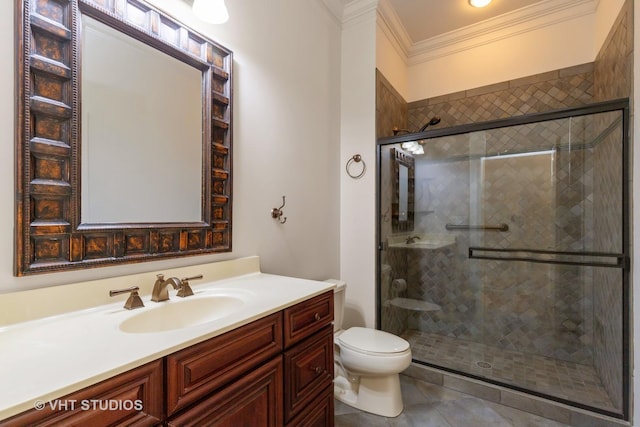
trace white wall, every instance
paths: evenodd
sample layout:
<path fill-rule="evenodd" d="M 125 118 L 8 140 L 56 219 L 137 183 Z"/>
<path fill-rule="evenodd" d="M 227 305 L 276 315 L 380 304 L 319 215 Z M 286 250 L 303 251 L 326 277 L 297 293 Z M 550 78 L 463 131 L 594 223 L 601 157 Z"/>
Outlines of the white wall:
<path fill-rule="evenodd" d="M 375 236 L 375 219 L 376 215 L 375 202 L 376 152 L 375 127 L 376 8 L 377 0 L 360 2 L 365 10 L 345 22 L 343 26 L 342 41 L 341 152 L 340 160 L 343 166 L 354 154 L 360 154 L 367 165 L 367 171 L 361 179 L 353 179 L 341 172 L 340 253 L 340 278 L 347 282 L 347 289 L 344 321 L 346 326 L 375 326 L 375 297 L 376 293 L 375 258 L 376 253 Z"/>
<path fill-rule="evenodd" d="M 221 26 L 205 25 L 191 14 L 188 0 L 151 0 L 153 4 L 167 11 L 193 28 L 210 36 L 234 52 L 234 103 L 233 253 L 172 260 L 19 278 L 13 277 L 14 169 L 14 51 L 14 1 L 0 1 L 0 57 L 5 58 L 0 67 L 0 147 L 0 292 L 48 286 L 147 271 L 160 271 L 164 268 L 230 259 L 250 255 L 260 255 L 263 271 L 306 278 L 321 279 L 339 276 L 340 175 L 343 171 L 340 156 L 340 25 L 320 0 L 298 1 L 276 0 L 239 0 L 227 1 L 231 20 Z M 270 217 L 271 208 L 280 206 L 282 194 L 287 196 L 287 204 L 283 210 L 288 219 L 283 226 Z"/>

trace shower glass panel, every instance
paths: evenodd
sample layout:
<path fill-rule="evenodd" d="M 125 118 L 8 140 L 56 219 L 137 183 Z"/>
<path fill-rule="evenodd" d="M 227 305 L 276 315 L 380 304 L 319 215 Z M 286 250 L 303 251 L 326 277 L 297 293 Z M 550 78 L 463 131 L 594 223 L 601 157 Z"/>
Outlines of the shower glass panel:
<path fill-rule="evenodd" d="M 399 335 L 410 342 L 415 362 L 490 382 L 619 418 L 628 418 L 628 228 L 627 101 L 617 101 L 579 108 L 381 139 L 378 144 L 379 262 L 379 328 Z M 392 200 L 401 182 L 413 189 L 413 229 L 398 231 L 392 227 Z M 413 179 L 406 183 L 406 173 L 400 177 L 394 165 L 397 149 L 415 160 Z"/>

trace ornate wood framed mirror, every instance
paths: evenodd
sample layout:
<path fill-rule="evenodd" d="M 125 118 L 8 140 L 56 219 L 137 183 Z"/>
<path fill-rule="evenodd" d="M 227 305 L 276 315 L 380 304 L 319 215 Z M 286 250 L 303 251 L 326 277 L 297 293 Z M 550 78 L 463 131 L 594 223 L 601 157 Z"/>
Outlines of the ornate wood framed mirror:
<path fill-rule="evenodd" d="M 401 232 L 412 231 L 414 227 L 414 219 L 415 213 L 414 209 L 415 189 L 415 160 L 412 156 L 400 149 L 395 148 L 390 151 L 393 158 L 392 164 L 394 181 L 394 187 L 392 203 L 392 232 Z"/>
<path fill-rule="evenodd" d="M 231 251 L 232 185 L 232 52 L 140 0 L 21 0 L 17 3 L 17 92 L 15 274 L 22 275 L 145 261 L 200 254 Z M 142 61 L 143 50 L 150 54 L 147 68 L 122 58 Z M 107 38 L 123 42 L 108 50 L 103 44 Z M 159 78 L 164 73 L 165 77 L 142 90 L 142 81 Z M 190 205 L 186 214 L 179 209 L 164 216 L 165 210 Z M 159 204 L 147 211 L 138 208 L 155 202 Z M 191 181 L 178 183 L 191 169 Z M 115 78 L 125 65 L 130 65 L 130 71 Z M 127 92 L 130 98 L 117 98 L 115 92 Z M 187 200 L 179 200 L 187 188 L 191 190 Z M 142 113 L 152 106 L 158 108 L 144 117 Z M 184 89 L 177 76 L 185 72 Z M 126 196 L 122 194 L 134 186 L 139 189 Z M 150 200 L 139 200 L 145 193 L 152 193 Z M 119 110 L 125 111 L 119 117 L 108 114 Z M 86 61 L 91 57 L 99 61 L 91 66 Z M 140 74 L 140 83 L 136 83 L 134 74 Z M 96 140 L 103 140 L 102 146 L 93 145 Z M 178 102 L 178 94 L 189 93 Z M 136 182 L 142 177 L 151 178 L 145 182 Z M 149 94 L 165 97 L 147 99 Z M 128 55 L 122 46 L 131 46 Z M 168 141 L 159 142 L 169 133 Z M 110 51 L 120 56 L 108 57 Z M 101 71 L 99 78 L 92 70 Z"/>

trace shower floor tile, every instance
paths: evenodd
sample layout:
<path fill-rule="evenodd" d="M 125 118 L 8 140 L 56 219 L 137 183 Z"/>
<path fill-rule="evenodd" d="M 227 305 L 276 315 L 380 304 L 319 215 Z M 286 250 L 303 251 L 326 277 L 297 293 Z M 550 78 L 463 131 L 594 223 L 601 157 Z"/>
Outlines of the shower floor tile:
<path fill-rule="evenodd" d="M 521 353 L 450 337 L 414 330 L 408 330 L 401 334 L 403 338 L 410 342 L 414 359 L 440 366 L 527 389 L 552 396 L 613 412 L 619 412 L 619 408 L 615 408 L 593 367 L 531 354 Z"/>

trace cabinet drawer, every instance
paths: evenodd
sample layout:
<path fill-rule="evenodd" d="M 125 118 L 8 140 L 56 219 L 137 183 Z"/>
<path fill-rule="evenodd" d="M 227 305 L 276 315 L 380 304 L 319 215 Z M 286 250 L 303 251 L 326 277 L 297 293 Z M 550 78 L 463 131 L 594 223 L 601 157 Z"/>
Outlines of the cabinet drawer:
<path fill-rule="evenodd" d="M 280 355 L 202 401 L 198 405 L 186 410 L 176 417 L 169 421 L 168 426 L 182 427 L 195 426 L 199 427 L 208 426 L 229 427 L 252 426 L 278 427 L 283 425 L 282 414 L 282 357 Z"/>
<path fill-rule="evenodd" d="M 291 349 L 286 351 L 284 355 L 284 367 L 285 371 L 284 384 L 285 411 L 284 419 L 288 422 L 316 399 L 320 392 L 332 384 L 333 378 L 333 325 L 328 325 L 323 330 L 312 337 L 300 343 Z"/>
<path fill-rule="evenodd" d="M 335 422 L 334 418 L 335 414 L 334 405 L 334 390 L 333 385 L 329 385 L 321 394 L 310 406 L 306 408 L 291 421 L 287 425 L 287 427 L 333 427 Z"/>
<path fill-rule="evenodd" d="M 214 338 L 167 356 L 167 414 L 170 415 L 210 393 L 282 351 L 282 316 L 279 312 Z"/>
<path fill-rule="evenodd" d="M 163 383 L 163 369 L 162 359 L 147 364 L 66 396 L 48 401 L 43 409 L 38 411 L 32 410 L 0 422 L 0 426 L 112 426 L 117 425 L 140 426 L 152 426 L 162 421 Z M 51 408 L 54 403 L 58 408 Z"/>
<path fill-rule="evenodd" d="M 320 295 L 291 307 L 284 310 L 284 343 L 286 348 L 307 337 L 318 331 L 333 321 L 334 315 L 333 299 L 334 297 L 333 289 Z"/>

